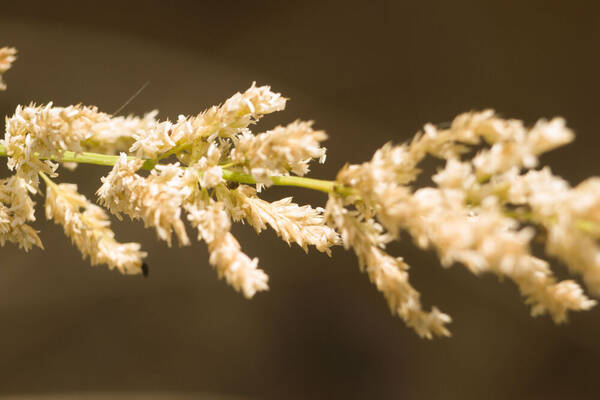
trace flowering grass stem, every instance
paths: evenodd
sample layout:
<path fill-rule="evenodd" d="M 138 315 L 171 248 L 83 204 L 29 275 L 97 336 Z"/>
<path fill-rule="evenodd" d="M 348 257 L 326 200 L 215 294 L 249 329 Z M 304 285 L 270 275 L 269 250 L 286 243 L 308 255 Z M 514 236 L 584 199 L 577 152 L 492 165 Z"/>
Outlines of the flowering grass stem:
<path fill-rule="evenodd" d="M 91 265 L 103 264 L 124 274 L 143 274 L 145 253 L 139 243 L 119 243 L 110 227 L 109 211 L 119 218 L 124 214 L 155 230 L 158 238 L 171 247 L 174 235 L 181 246 L 191 245 L 184 221 L 197 230 L 197 239 L 206 243 L 216 274 L 248 299 L 268 288 L 268 277 L 255 258 L 248 257 L 231 231 L 232 222 L 247 222 L 258 234 L 269 227 L 288 245 L 295 243 L 305 251 L 312 247 L 331 256 L 331 247 L 341 245 L 355 252 L 360 267 L 386 299 L 392 313 L 403 319 L 420 337 L 449 336 L 450 316 L 433 307 L 427 310 L 420 301 L 420 292 L 410 284 L 408 264 L 384 250 L 389 242 L 410 234 L 418 248 L 434 250 L 445 267 L 460 263 L 476 275 L 486 272 L 514 280 L 534 316 L 548 313 L 556 323 L 565 322 L 570 311 L 588 310 L 597 304 L 575 280 L 558 280 L 548 261 L 532 253 L 532 240 L 544 241 L 546 254 L 564 262 L 572 273 L 580 275 L 591 292 L 600 295 L 600 177 L 589 178 L 574 187 L 539 163 L 539 155 L 573 141 L 574 135 L 562 118 L 542 119 L 530 128 L 521 121 L 500 118 L 491 110 L 461 114 L 443 127 L 427 124 L 409 143 L 383 145 L 368 162 L 345 165 L 332 181 L 305 177 L 311 161 L 325 162 L 327 133 L 312 128 L 313 122 L 298 120 L 255 135 L 249 128 L 264 115 L 283 110 L 287 99 L 267 87 L 253 85 L 248 89 L 192 117 L 179 116 L 176 122 L 156 120 L 157 110 L 140 117 L 115 117 L 98 111 L 97 107 L 78 105 L 57 108 L 54 104 L 17 106 L 14 115 L 6 119 L 5 137 L 0 143 L 0 157 L 7 157 L 7 167 L 15 174 L 0 180 L 0 246 L 11 242 L 26 250 L 44 246 L 31 223 L 36 221 L 33 194 L 41 192 L 39 175 L 46 184 L 45 216 L 60 226 Z M 77 163 L 112 167 L 96 192 L 99 206 L 78 192 L 76 184 L 53 182 L 50 177 L 58 176 L 57 163 Z M 324 208 L 297 204 L 289 197 L 270 202 L 259 197 L 261 185 L 300 187 L 328 194 Z M 429 156 L 446 161 L 431 177 L 432 186 L 414 187 L 420 174 L 419 164 Z M 0 49 L 0 76 L 14 59 L 14 49 Z"/>

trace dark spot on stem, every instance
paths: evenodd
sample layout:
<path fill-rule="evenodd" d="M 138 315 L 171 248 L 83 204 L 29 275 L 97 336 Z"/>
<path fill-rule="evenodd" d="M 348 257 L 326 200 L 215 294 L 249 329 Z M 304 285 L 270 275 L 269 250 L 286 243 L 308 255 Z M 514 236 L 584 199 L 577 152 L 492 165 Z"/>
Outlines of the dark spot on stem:
<path fill-rule="evenodd" d="M 143 276 L 144 278 L 148 277 L 149 273 L 149 266 L 145 263 L 143 263 L 141 267 Z"/>

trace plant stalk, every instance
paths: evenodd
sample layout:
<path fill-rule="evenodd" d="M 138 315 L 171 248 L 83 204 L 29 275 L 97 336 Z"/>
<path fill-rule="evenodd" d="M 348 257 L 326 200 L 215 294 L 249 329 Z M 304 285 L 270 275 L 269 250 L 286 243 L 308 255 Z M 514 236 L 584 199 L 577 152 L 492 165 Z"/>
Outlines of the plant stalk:
<path fill-rule="evenodd" d="M 310 178 L 295 176 L 274 176 L 270 178 L 275 186 L 292 186 L 315 190 L 327 193 L 336 193 L 344 195 L 348 195 L 352 193 L 353 189 L 333 181 Z M 73 162 L 83 164 L 89 164 L 107 166 L 114 166 L 121 156 L 115 155 L 106 155 L 97 153 L 85 152 L 77 153 L 70 151 L 64 151 L 60 158 L 53 156 L 48 158 L 44 157 L 40 157 L 40 159 L 48 159 L 60 162 Z M 248 184 L 257 184 L 256 179 L 251 175 L 223 168 L 223 179 L 233 182 Z M 156 160 L 145 160 L 142 168 L 146 170 L 151 170 L 158 164 Z M 6 157 L 7 153 L 4 146 L 0 143 L 0 157 Z M 137 159 L 136 157 L 128 156 L 128 159 Z"/>

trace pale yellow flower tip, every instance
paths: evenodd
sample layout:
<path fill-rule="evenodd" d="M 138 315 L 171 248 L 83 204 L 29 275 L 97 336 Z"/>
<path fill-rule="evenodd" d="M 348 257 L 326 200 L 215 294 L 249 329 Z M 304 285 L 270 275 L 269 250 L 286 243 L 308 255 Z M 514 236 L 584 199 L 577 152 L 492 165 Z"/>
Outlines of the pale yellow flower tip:
<path fill-rule="evenodd" d="M 6 90 L 6 85 L 3 80 L 2 76 L 6 71 L 10 69 L 13 63 L 16 59 L 17 50 L 14 48 L 8 47 L 0 48 L 0 90 Z"/>

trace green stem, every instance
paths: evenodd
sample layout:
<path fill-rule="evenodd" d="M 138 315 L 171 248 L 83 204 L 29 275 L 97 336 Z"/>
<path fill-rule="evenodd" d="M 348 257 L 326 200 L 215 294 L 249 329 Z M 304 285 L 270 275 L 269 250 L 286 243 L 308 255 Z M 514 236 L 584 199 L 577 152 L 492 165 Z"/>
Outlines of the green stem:
<path fill-rule="evenodd" d="M 334 181 L 323 180 L 296 176 L 272 176 L 270 178 L 275 186 L 292 186 L 305 188 L 319 191 L 327 193 L 338 193 L 344 195 L 350 195 L 353 191 L 351 188 L 341 185 Z M 248 184 L 257 184 L 256 179 L 251 175 L 225 169 L 223 169 L 223 179 L 233 182 Z"/>
<path fill-rule="evenodd" d="M 45 157 L 38 157 L 41 159 L 48 159 L 61 162 L 73 162 L 77 163 L 110 166 L 114 166 L 121 156 L 114 155 L 108 155 L 86 152 L 77 153 L 70 151 L 64 151 L 60 160 L 57 156 Z M 152 160 L 146 160 L 142 168 L 148 170 L 152 170 L 156 164 L 156 161 Z M 0 143 L 0 157 L 6 157 L 7 153 L 5 147 Z M 128 159 L 137 159 L 136 157 L 128 156 Z"/>
<path fill-rule="evenodd" d="M 51 180 L 50 179 L 47 175 L 40 171 L 39 170 L 38 174 L 42 177 L 45 182 L 47 186 L 50 186 L 57 189 L 57 185 Z"/>
<path fill-rule="evenodd" d="M 270 178 L 275 186 L 292 186 L 315 190 L 328 193 L 337 193 L 345 196 L 353 193 L 353 189 L 333 181 L 294 176 L 274 176 Z M 49 158 L 43 157 L 39 159 L 49 159 L 61 162 L 73 162 L 77 163 L 110 166 L 114 166 L 121 156 L 114 155 L 107 155 L 95 153 L 83 152 L 76 154 L 70 151 L 63 151 L 61 159 L 53 156 Z M 228 181 L 249 184 L 257 184 L 256 179 L 251 175 L 234 171 L 224 168 L 223 171 L 223 178 Z M 157 165 L 157 160 L 145 160 L 142 169 L 151 170 Z M 4 146 L 0 143 L 0 157 L 6 157 L 7 153 Z M 128 156 L 128 159 L 137 159 L 136 157 Z"/>
<path fill-rule="evenodd" d="M 166 158 L 183 150 L 188 149 L 191 147 L 189 143 L 183 143 L 178 145 L 177 145 L 165 153 L 161 155 L 158 159 L 161 160 Z"/>

